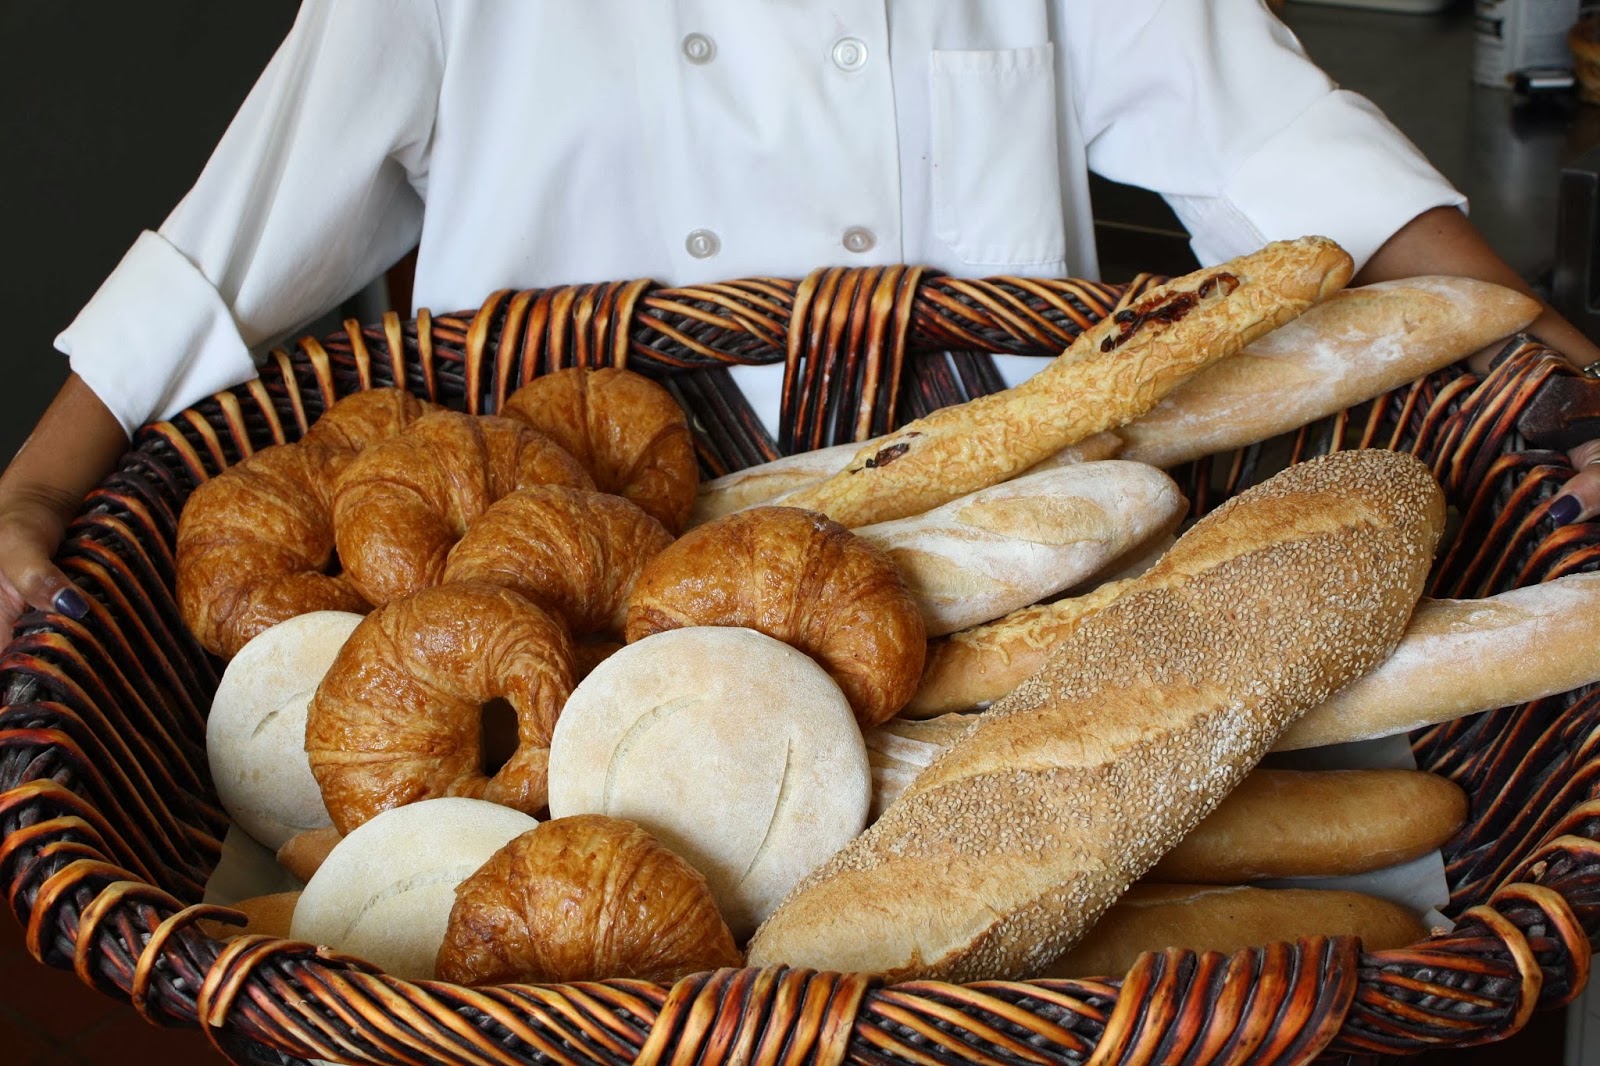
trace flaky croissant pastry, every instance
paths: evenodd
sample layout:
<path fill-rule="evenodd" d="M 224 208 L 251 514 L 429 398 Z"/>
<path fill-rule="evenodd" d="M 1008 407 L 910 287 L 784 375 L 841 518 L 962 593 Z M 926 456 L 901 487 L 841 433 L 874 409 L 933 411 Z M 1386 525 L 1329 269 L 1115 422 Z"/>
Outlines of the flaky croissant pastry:
<path fill-rule="evenodd" d="M 625 977 L 667 984 L 689 974 L 742 964 L 742 958 L 701 874 L 633 822 L 596 815 L 581 815 L 549 821 L 509 842 L 459 887 L 435 968 L 439 979 L 461 984 L 554 983 Z"/>

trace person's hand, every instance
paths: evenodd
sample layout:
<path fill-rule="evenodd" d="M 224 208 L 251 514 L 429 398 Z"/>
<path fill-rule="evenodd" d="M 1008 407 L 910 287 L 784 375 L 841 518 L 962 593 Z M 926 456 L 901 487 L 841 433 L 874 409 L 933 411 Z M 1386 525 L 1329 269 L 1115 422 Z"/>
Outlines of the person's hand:
<path fill-rule="evenodd" d="M 62 515 L 76 507 L 77 500 L 70 497 L 19 491 L 0 502 L 0 628 L 0 632 L 9 632 L 19 617 L 31 607 L 43 610 L 54 610 L 76 619 L 81 619 L 88 614 L 88 602 L 51 560 L 64 534 L 66 523 Z"/>
<path fill-rule="evenodd" d="M 51 561 L 70 520 L 88 491 L 104 478 L 128 444 L 120 422 L 76 375 L 71 375 L 0 480 L 0 634 L 9 634 L 19 616 L 31 608 L 56 611 L 79 620 L 89 613 L 89 601 Z"/>
<path fill-rule="evenodd" d="M 1551 502 L 1548 514 L 1558 525 L 1587 520 L 1600 515 L 1600 440 L 1592 440 L 1574 448 L 1568 453 L 1576 472 L 1563 486 L 1559 495 Z"/>

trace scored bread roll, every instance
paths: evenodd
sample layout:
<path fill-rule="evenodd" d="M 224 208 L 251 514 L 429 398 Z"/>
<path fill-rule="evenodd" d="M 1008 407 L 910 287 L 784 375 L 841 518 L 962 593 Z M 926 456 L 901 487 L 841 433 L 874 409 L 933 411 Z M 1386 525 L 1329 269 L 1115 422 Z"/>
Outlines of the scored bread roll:
<path fill-rule="evenodd" d="M 1235 886 L 1137 885 L 1112 906 L 1082 941 L 1065 954 L 1047 965 L 1038 976 L 1052 978 L 1078 978 L 1126 974 L 1142 952 L 1178 948 L 1231 954 L 1252 947 L 1316 936 L 1357 935 L 1365 951 L 1381 951 L 1409 945 L 1425 938 L 1429 931 L 1413 913 L 1386 900 L 1355 892 L 1300 889 L 1267 889 Z"/>
<path fill-rule="evenodd" d="M 1127 441 L 1122 456 L 1165 468 L 1274 437 L 1358 404 L 1465 357 L 1527 326 L 1542 312 L 1538 301 L 1505 287 L 1470 278 L 1416 277 L 1340 291 L 1292 322 L 1255 341 L 1242 352 L 1205 369 L 1177 387 L 1148 412 L 1118 431 Z"/>
<path fill-rule="evenodd" d="M 573 692 L 555 725 L 549 761 L 550 809 L 553 818 L 599 813 L 637 823 L 704 874 L 734 934 L 743 939 L 797 881 L 862 830 L 869 804 L 870 781 L 863 743 L 850 706 L 836 683 L 813 661 L 790 646 L 747 628 L 695 627 L 664 631 L 627 646 L 600 664 Z"/>
<path fill-rule="evenodd" d="M 1349 281 L 1352 262 L 1332 240 L 1310 237 L 1270 244 L 1259 251 L 1186 276 L 1154 289 L 1135 305 L 1088 328 L 1051 364 L 1016 387 L 933 412 L 863 448 L 844 470 L 819 485 L 799 491 L 784 502 L 824 513 L 850 528 L 919 513 L 977 489 L 1003 481 L 1088 435 L 1117 427 L 1148 410 L 1182 380 L 1290 320 Z"/>
<path fill-rule="evenodd" d="M 1396 769 L 1306 771 L 1257 768 L 1145 876 L 1149 880 L 1172 883 L 1231 884 L 1273 878 L 1354 875 L 1409 861 L 1438 848 L 1464 825 L 1469 807 L 1465 793 L 1456 783 L 1428 772 Z"/>
<path fill-rule="evenodd" d="M 1158 579 L 1091 616 L 1050 658 L 1045 668 L 988 712 L 912 784 L 873 826 L 802 883 L 757 932 L 749 948 L 752 963 L 960 981 L 1022 977 L 1064 952 L 1124 890 L 1216 807 L 1295 717 L 1388 656 L 1419 596 L 1444 518 L 1443 496 L 1426 467 L 1411 456 L 1356 450 L 1303 463 L 1240 495 L 1196 523 L 1152 571 Z"/>
<path fill-rule="evenodd" d="M 505 843 L 540 824 L 532 816 L 483 800 L 451 797 L 418 802 L 387 810 L 352 830 L 330 853 L 302 892 L 291 923 L 291 938 L 327 946 L 374 963 L 389 974 L 409 980 L 429 980 L 435 977 L 435 960 L 445 934 L 457 884 L 478 870 Z"/>
<path fill-rule="evenodd" d="M 1600 618 L 1600 572 L 1568 575 L 1482 599 L 1421 601 L 1396 651 L 1374 671 L 1345 687 L 1286 731 L 1276 750 L 1289 750 L 1397 734 L 1495 708 L 1515 705 L 1600 682 L 1600 639 L 1596 639 L 1596 620 Z"/>
<path fill-rule="evenodd" d="M 855 533 L 884 549 L 897 566 L 920 609 L 929 636 L 949 633 L 998 617 L 1061 591 L 1105 566 L 1177 519 L 1187 504 L 1174 481 L 1149 465 L 1112 460 L 1071 465 L 1026 475 L 974 493 L 920 515 L 858 528 Z"/>

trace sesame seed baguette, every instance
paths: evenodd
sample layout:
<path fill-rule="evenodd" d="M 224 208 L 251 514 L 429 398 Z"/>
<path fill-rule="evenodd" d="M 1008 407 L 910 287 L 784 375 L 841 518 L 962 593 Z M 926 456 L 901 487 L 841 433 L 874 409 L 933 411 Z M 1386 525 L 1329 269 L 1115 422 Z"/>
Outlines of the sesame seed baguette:
<path fill-rule="evenodd" d="M 1397 904 L 1369 895 L 1345 891 L 1172 884 L 1135 886 L 1113 906 L 1081 943 L 1043 969 L 1041 977 L 1076 978 L 1127 973 L 1141 953 L 1174 947 L 1231 954 L 1246 948 L 1316 936 L 1356 935 L 1367 952 L 1400 948 L 1426 938 L 1428 930 L 1415 914 Z"/>
<path fill-rule="evenodd" d="M 1165 468 L 1264 440 L 1341 411 L 1459 360 L 1527 326 L 1542 312 L 1538 301 L 1506 287 L 1471 278 L 1417 277 L 1344 290 L 1229 358 L 1194 375 L 1121 431 L 1128 444 L 1124 456 Z"/>
<path fill-rule="evenodd" d="M 1443 495 L 1422 463 L 1399 453 L 1356 450 L 1302 463 L 1232 500 L 1197 523 L 1152 571 L 1182 577 L 1125 594 L 1084 622 L 1052 655 L 1042 670 L 981 716 L 972 729 L 919 776 L 874 825 L 801 883 L 755 934 L 750 962 L 876 973 L 894 981 L 924 977 L 961 981 L 1020 977 L 1036 972 L 1078 940 L 1104 910 L 1230 792 L 1296 716 L 1388 657 L 1420 594 L 1444 517 Z"/>
<path fill-rule="evenodd" d="M 882 548 L 895 563 L 922 612 L 927 634 L 942 635 L 998 618 L 1078 583 L 1181 520 L 1187 500 L 1168 474 L 1145 464 L 1111 460 L 1077 464 L 1028 474 L 976 492 L 922 514 L 856 528 L 855 533 Z"/>
<path fill-rule="evenodd" d="M 1254 253 L 1185 276 L 1152 291 L 1135 306 L 1089 327 L 1044 370 L 1013 388 L 933 412 L 863 448 L 844 470 L 818 485 L 800 490 L 784 502 L 821 512 L 850 528 L 919 513 L 975 490 L 1004 481 L 1078 440 L 1122 425 L 1147 411 L 1186 378 L 1292 319 L 1345 284 L 1351 275 L 1351 257 L 1327 238 L 1311 237 L 1273 243 Z"/>

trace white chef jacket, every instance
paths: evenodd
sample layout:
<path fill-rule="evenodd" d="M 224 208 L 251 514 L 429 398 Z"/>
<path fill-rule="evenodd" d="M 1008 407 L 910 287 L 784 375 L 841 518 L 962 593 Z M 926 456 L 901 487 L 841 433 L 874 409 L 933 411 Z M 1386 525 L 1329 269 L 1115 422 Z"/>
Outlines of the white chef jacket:
<path fill-rule="evenodd" d="M 1097 276 L 1086 171 L 1160 192 L 1190 231 L 1199 260 L 1212 264 L 1275 239 L 1319 232 L 1340 241 L 1360 263 L 1415 214 L 1463 199 L 1366 99 L 1335 87 L 1259 0 L 304 0 L 296 22 L 194 186 L 157 232 L 145 232 L 56 345 L 129 431 L 255 375 L 252 350 L 348 298 L 419 242 L 414 305 L 447 312 L 476 306 L 493 289 L 644 277 L 676 285 L 754 275 L 800 276 L 818 266 L 917 263 L 958 275 Z M 757 412 L 773 432 L 781 367 L 734 371 Z M 1039 360 L 1001 360 L 1008 380 L 1021 380 Z"/>

